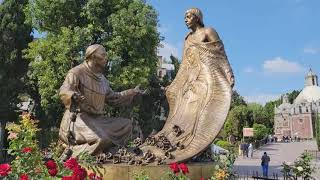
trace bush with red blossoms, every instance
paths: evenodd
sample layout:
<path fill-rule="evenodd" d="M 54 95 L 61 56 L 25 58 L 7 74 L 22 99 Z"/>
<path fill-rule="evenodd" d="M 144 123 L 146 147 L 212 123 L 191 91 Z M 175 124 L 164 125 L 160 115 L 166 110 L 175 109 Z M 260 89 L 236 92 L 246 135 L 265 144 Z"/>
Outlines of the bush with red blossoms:
<path fill-rule="evenodd" d="M 85 153 L 76 158 L 80 159 L 71 158 L 64 163 L 54 159 L 43 161 L 46 159 L 46 155 L 42 153 L 38 145 L 36 138 L 36 133 L 41 130 L 37 128 L 37 121 L 33 120 L 29 114 L 23 114 L 18 124 L 12 123 L 8 124 L 6 128 L 9 132 L 9 134 L 15 134 L 15 136 L 11 136 L 8 140 L 9 140 L 9 146 L 8 153 L 15 158 L 10 164 L 0 164 L 0 177 L 4 177 L 4 178 L 9 180 L 13 179 L 20 180 L 43 179 L 49 179 L 56 180 L 60 179 L 69 180 L 98 180 L 103 179 L 98 176 L 88 176 L 87 169 L 95 167 L 93 159 L 95 160 L 95 158 Z"/>
<path fill-rule="evenodd" d="M 28 147 L 26 147 L 22 149 L 22 152 L 25 153 L 31 153 L 32 152 L 32 148 Z"/>
<path fill-rule="evenodd" d="M 20 175 L 20 180 L 29 180 L 29 176 L 27 174 L 24 174 Z"/>
<path fill-rule="evenodd" d="M 3 177 L 8 176 L 9 172 L 10 174 L 11 169 L 10 165 L 6 163 L 7 164 L 0 164 L 0 177 Z"/>
<path fill-rule="evenodd" d="M 171 173 L 170 171 L 167 175 L 169 179 L 174 180 L 189 180 L 189 177 L 188 179 L 187 175 L 189 172 L 189 170 L 186 164 L 184 163 L 175 163 L 177 162 L 169 164 L 169 169 L 170 167 Z"/>

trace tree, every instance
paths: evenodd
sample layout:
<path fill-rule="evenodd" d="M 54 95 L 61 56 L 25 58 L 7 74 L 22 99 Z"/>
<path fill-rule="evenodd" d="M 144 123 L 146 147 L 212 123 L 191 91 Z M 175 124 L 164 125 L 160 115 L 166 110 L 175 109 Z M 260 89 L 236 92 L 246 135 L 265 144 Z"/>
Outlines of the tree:
<path fill-rule="evenodd" d="M 31 66 L 29 78 L 29 89 L 34 98 L 41 97 L 38 103 L 41 103 L 41 109 L 44 110 L 47 121 L 42 123 L 47 126 L 57 125 L 61 117 L 63 109 L 61 102 L 59 100 L 57 91 L 61 85 L 68 70 L 83 61 L 83 55 L 86 47 L 91 44 L 95 43 L 99 43 L 105 46 L 108 52 L 109 65 L 106 69 L 106 74 L 111 83 L 112 88 L 117 91 L 133 87 L 138 84 L 142 84 L 142 87 L 149 87 L 149 81 L 151 76 L 155 73 L 157 60 L 156 49 L 160 41 L 159 33 L 157 31 L 157 15 L 154 9 L 150 6 L 138 0 L 98 0 L 78 1 L 74 0 L 66 1 L 60 0 L 56 1 L 48 0 L 35 0 L 30 3 L 26 10 L 29 20 L 38 31 L 47 33 L 46 37 L 38 40 L 30 44 L 30 48 L 26 52 L 26 56 L 31 60 Z M 120 113 L 120 109 L 114 109 L 113 113 Z M 132 108 L 139 114 L 140 110 L 136 108 Z"/>
<path fill-rule="evenodd" d="M 28 62 L 22 57 L 22 52 L 33 39 L 30 34 L 32 30 L 30 25 L 24 23 L 25 19 L 25 15 L 23 9 L 26 5 L 28 1 L 26 0 L 5 0 L 0 6 L 0 76 L 0 100 L 1 98 L 0 107 L 0 148 L 4 147 L 4 127 L 7 121 L 11 121 L 16 119 L 16 113 L 17 105 L 19 101 L 18 96 L 24 89 L 24 80 L 27 70 L 28 66 Z M 1 157 L 2 153 L 0 151 L 0 159 L 4 159 Z"/>
<path fill-rule="evenodd" d="M 270 126 L 267 127 L 269 128 L 273 128 L 274 122 L 274 108 L 280 105 L 281 103 L 280 99 L 277 100 L 273 101 L 271 101 L 267 102 L 264 107 L 264 109 L 266 113 L 266 117 L 270 122 L 269 121 L 270 125 Z"/>
<path fill-rule="evenodd" d="M 293 90 L 292 92 L 288 93 L 288 98 L 290 103 L 292 104 L 298 95 L 300 94 L 301 90 Z"/>
<path fill-rule="evenodd" d="M 259 104 L 255 103 L 250 103 L 249 105 L 248 103 L 248 108 L 252 113 L 252 114 L 253 123 L 263 124 L 268 127 L 271 127 L 271 125 L 270 121 L 267 116 L 267 114 L 263 106 Z"/>
<path fill-rule="evenodd" d="M 245 105 L 246 107 L 247 104 L 242 96 L 235 90 L 233 90 L 231 103 L 231 107 L 230 107 L 231 109 L 236 106 L 243 105 Z"/>
<path fill-rule="evenodd" d="M 171 62 L 174 66 L 174 71 L 172 75 L 172 78 L 173 80 L 178 72 L 180 65 L 181 62 L 179 61 L 177 57 L 176 57 L 171 54 L 170 56 Z"/>
<path fill-rule="evenodd" d="M 316 114 L 315 125 L 315 129 L 316 133 L 315 131 L 317 146 L 319 151 L 320 149 L 320 124 L 319 120 L 320 122 L 320 117 L 318 113 Z"/>
<path fill-rule="evenodd" d="M 224 128 L 225 134 L 229 136 L 230 135 L 234 135 L 241 138 L 243 136 L 242 131 L 244 126 L 245 127 L 248 122 L 247 121 L 249 118 L 249 113 L 248 108 L 244 105 L 238 105 L 240 106 L 235 106 L 234 108 L 230 110 L 225 123 Z"/>
<path fill-rule="evenodd" d="M 267 136 L 268 134 L 268 129 L 265 125 L 256 123 L 253 126 L 254 134 L 254 138 L 258 140 L 260 140 Z"/>

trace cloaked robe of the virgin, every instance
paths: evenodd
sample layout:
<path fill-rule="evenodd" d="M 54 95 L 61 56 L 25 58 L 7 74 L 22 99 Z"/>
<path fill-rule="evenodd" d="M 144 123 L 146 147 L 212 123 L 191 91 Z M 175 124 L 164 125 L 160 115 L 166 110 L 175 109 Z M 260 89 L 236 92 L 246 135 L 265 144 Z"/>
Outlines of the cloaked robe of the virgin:
<path fill-rule="evenodd" d="M 115 92 L 111 89 L 107 80 L 102 74 L 96 74 L 91 71 L 86 62 L 85 62 L 71 69 L 68 73 L 62 86 L 61 86 L 59 94 L 66 108 L 60 127 L 59 138 L 67 144 L 67 133 L 70 127 L 75 136 L 76 142 L 77 145 L 71 147 L 73 151 L 73 156 L 76 156 L 80 153 L 85 151 L 94 155 L 102 152 L 112 144 L 123 145 L 130 135 L 131 133 L 132 125 L 131 120 L 123 118 L 108 118 L 104 116 L 105 113 L 104 108 L 106 103 L 121 105 L 130 103 L 134 95 L 134 93 L 132 89 L 120 92 Z M 75 123 L 70 123 L 70 105 L 72 96 L 76 91 L 85 97 L 84 101 L 80 105 L 80 113 L 78 113 Z"/>
<path fill-rule="evenodd" d="M 154 136 L 165 135 L 172 145 L 180 144 L 184 145 L 184 149 L 178 149 L 172 152 L 174 159 L 165 160 L 168 164 L 173 161 L 183 161 L 191 158 L 202 152 L 211 144 L 223 125 L 229 110 L 231 99 L 232 89 L 226 73 L 232 73 L 232 70 L 227 59 L 222 41 L 210 42 L 193 42 L 186 36 L 183 58 L 180 68 L 174 80 L 168 88 L 166 94 L 170 109 L 169 114 L 163 129 Z M 151 150 L 157 156 L 163 156 L 164 152 L 157 148 L 145 144 L 140 147 L 144 151 Z M 183 132 L 180 136 L 176 136 L 173 132 L 173 125 L 179 126 Z"/>

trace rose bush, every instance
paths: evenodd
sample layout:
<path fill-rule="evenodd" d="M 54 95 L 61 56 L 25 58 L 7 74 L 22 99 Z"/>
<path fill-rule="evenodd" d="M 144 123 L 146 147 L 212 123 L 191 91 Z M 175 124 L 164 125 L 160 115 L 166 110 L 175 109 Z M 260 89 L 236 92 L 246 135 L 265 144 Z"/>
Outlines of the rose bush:
<path fill-rule="evenodd" d="M 189 180 L 189 177 L 188 179 L 187 175 L 189 172 L 189 170 L 186 164 L 184 163 L 175 163 L 177 162 L 169 164 L 169 168 L 171 169 L 171 172 L 170 172 L 166 175 L 170 178 L 168 179 L 175 180 Z"/>
<path fill-rule="evenodd" d="M 9 139 L 9 146 L 8 153 L 15 158 L 10 164 L 0 164 L 0 177 L 4 177 L 4 179 L 13 179 L 28 180 L 33 179 L 50 180 L 54 179 L 87 180 L 85 179 L 94 180 L 101 180 L 102 178 L 94 173 L 91 173 L 88 177 L 88 173 L 86 169 L 91 169 L 88 167 L 94 167 L 93 162 L 94 157 L 88 158 L 90 155 L 85 154 L 78 156 L 79 160 L 74 158 L 69 158 L 66 162 L 62 163 L 56 159 L 47 159 L 46 155 L 41 152 L 38 145 L 38 141 L 36 139 L 36 134 L 40 129 L 37 128 L 38 121 L 32 119 L 30 114 L 23 114 L 18 124 L 12 123 L 8 124 L 6 128 L 9 132 L 8 141 Z"/>

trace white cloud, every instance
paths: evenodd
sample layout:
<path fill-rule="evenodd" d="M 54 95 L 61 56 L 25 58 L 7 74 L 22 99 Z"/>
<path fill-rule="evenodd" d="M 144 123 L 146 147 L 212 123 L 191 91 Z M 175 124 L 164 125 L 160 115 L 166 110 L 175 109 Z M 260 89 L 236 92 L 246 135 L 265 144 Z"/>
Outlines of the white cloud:
<path fill-rule="evenodd" d="M 178 52 L 178 48 L 171 44 L 165 42 L 161 42 L 162 46 L 162 47 L 159 48 L 158 55 L 162 56 L 168 60 L 170 60 L 170 55 L 173 54 L 171 55 L 178 57 L 179 59 L 178 54 L 179 54 Z"/>
<path fill-rule="evenodd" d="M 244 70 L 245 73 L 253 73 L 254 71 L 255 70 L 251 67 L 246 67 Z"/>
<path fill-rule="evenodd" d="M 303 52 L 309 54 L 315 54 L 320 53 L 320 48 L 308 47 L 306 48 L 304 48 Z"/>
<path fill-rule="evenodd" d="M 276 58 L 269 60 L 264 61 L 263 66 L 264 71 L 270 73 L 291 73 L 304 72 L 305 70 L 305 68 L 301 65 L 299 63 L 286 60 L 280 57 L 276 57 Z"/>
<path fill-rule="evenodd" d="M 265 105 L 267 102 L 276 100 L 280 98 L 281 96 L 282 95 L 270 94 L 259 94 L 255 95 L 249 96 L 244 96 L 245 101 L 249 103 L 258 103 L 262 105 Z"/>

